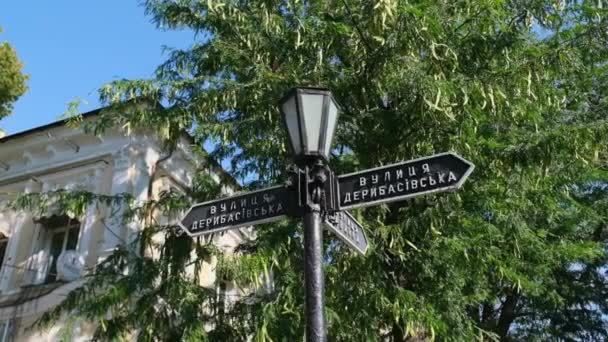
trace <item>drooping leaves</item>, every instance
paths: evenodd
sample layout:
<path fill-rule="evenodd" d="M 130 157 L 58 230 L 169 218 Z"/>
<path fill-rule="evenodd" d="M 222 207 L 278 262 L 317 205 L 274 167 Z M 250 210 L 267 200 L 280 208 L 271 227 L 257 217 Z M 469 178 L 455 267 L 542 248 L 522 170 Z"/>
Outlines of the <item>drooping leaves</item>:
<path fill-rule="evenodd" d="M 608 143 L 607 80 L 608 26 L 604 2 L 572 1 L 239 1 L 145 1 L 146 10 L 161 28 L 195 30 L 197 39 L 189 49 L 173 51 L 152 80 L 120 80 L 101 88 L 100 97 L 115 110 L 129 101 L 161 101 L 167 108 L 107 112 L 91 128 L 98 133 L 115 124 L 126 129 L 152 128 L 170 145 L 187 129 L 199 143 L 214 142 L 213 158 L 230 160 L 232 174 L 257 186 L 278 182 L 290 159 L 276 102 L 291 85 L 317 85 L 329 87 L 343 107 L 330 166 L 341 173 L 444 151 L 455 151 L 476 164 L 476 172 L 458 193 L 432 196 L 354 212 L 365 226 L 372 246 L 367 257 L 354 257 L 342 243 L 326 235 L 327 313 L 331 341 L 372 340 L 404 341 L 410 338 L 439 338 L 443 340 L 504 339 L 560 339 L 600 340 L 608 336 L 606 321 L 608 279 L 606 273 Z M 86 303 L 77 312 L 99 324 L 98 337 L 109 338 L 140 328 L 140 339 L 243 340 L 249 335 L 259 340 L 300 340 L 304 332 L 301 231 L 295 221 L 256 227 L 257 238 L 243 245 L 238 259 L 206 250 L 206 245 L 167 233 L 159 258 L 140 259 L 118 252 L 104 264 L 88 285 L 69 297 L 63 309 L 75 309 L 78 302 Z M 200 256 L 219 258 L 216 271 L 220 277 L 257 290 L 229 307 L 183 274 L 188 257 L 198 261 Z M 159 230 L 143 226 L 142 246 L 152 242 L 144 237 Z M 159 308 L 161 316 L 149 318 L 150 307 Z M 272 280 L 270 290 L 261 285 L 260 277 Z M 114 274 L 116 267 L 129 267 L 129 273 Z M 94 296 L 85 294 L 86 289 L 100 289 Z"/>

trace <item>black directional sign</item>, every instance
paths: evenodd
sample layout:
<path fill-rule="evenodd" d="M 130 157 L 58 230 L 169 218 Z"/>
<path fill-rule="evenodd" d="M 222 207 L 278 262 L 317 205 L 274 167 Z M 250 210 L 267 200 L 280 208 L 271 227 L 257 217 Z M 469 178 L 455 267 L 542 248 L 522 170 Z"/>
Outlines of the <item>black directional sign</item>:
<path fill-rule="evenodd" d="M 189 235 L 194 236 L 216 232 L 224 230 L 279 220 L 289 214 L 293 209 L 293 194 L 289 190 L 282 186 L 278 186 L 256 191 L 237 195 L 194 205 L 188 211 L 180 223 L 182 227 Z"/>
<path fill-rule="evenodd" d="M 304 245 L 307 341 L 323 341 L 327 340 L 324 313 L 323 246 L 321 226 L 321 216 L 325 219 L 325 226 L 358 253 L 365 255 L 369 245 L 363 228 L 346 209 L 362 207 L 405 199 L 431 193 L 458 189 L 473 171 L 475 165 L 453 153 L 444 153 L 357 172 L 336 177 L 327 164 L 332 137 L 339 111 L 339 107 L 327 89 L 302 87 L 293 89 L 281 102 L 281 109 L 294 155 L 294 165 L 289 168 L 285 185 L 237 195 L 194 205 L 187 212 L 179 224 L 191 237 L 245 226 L 275 221 L 287 216 L 304 218 Z M 313 101 L 318 106 L 301 105 Z"/>
<path fill-rule="evenodd" d="M 474 164 L 453 153 L 443 153 L 430 156 L 344 175 L 338 177 L 339 183 L 339 204 L 341 210 L 360 207 L 370 206 L 375 204 L 395 201 L 436 192 L 450 191 L 459 188 L 474 169 Z"/>
<path fill-rule="evenodd" d="M 345 209 L 369 206 L 376 204 L 395 201 L 431 193 L 454 190 L 460 187 L 474 169 L 473 164 L 453 153 L 443 153 L 435 155 L 344 175 L 338 177 L 338 211 L 333 212 L 334 219 L 326 220 L 326 225 L 343 240 L 360 253 L 365 253 L 367 242 L 360 226 Z M 235 228 L 279 220 L 288 215 L 297 216 L 298 199 L 300 199 L 294 189 L 287 189 L 283 185 L 193 205 L 187 212 L 180 224 L 189 235 L 194 236 Z"/>
<path fill-rule="evenodd" d="M 327 218 L 325 221 L 325 225 L 341 239 L 356 251 L 362 255 L 365 255 L 368 247 L 368 243 L 362 227 L 360 223 L 356 221 L 352 215 L 346 211 L 341 211 L 335 213 Z"/>

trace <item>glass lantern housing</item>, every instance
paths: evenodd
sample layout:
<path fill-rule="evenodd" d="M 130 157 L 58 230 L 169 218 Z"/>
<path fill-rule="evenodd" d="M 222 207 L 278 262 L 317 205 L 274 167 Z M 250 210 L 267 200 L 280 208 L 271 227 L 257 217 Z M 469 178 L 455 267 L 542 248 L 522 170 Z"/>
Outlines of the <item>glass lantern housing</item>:
<path fill-rule="evenodd" d="M 285 97 L 281 100 L 280 107 L 286 127 L 288 131 L 291 148 L 296 160 L 308 159 L 321 157 L 327 162 L 330 154 L 332 142 L 340 108 L 329 90 L 324 88 L 298 87 L 289 91 Z"/>

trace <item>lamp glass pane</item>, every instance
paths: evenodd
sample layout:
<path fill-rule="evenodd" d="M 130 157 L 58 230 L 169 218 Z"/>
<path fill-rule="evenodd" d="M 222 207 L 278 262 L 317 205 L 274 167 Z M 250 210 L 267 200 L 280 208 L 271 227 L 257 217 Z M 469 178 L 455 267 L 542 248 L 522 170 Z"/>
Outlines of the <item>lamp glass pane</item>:
<path fill-rule="evenodd" d="M 301 148 L 300 133 L 298 123 L 298 117 L 296 105 L 295 96 L 294 96 L 285 101 L 282 105 L 282 109 L 285 116 L 285 119 L 288 130 L 289 136 L 292 146 L 294 150 L 293 152 L 297 155 L 301 153 Z"/>
<path fill-rule="evenodd" d="M 325 157 L 329 157 L 333 139 L 334 133 L 336 126 L 338 114 L 338 109 L 335 103 L 330 99 L 328 108 L 327 129 L 326 135 L 325 146 L 323 146 Z"/>
<path fill-rule="evenodd" d="M 306 144 L 308 148 L 308 152 L 319 152 L 319 139 L 321 127 L 323 110 L 323 103 L 324 95 L 316 94 L 302 94 L 300 97 L 302 105 L 303 115 L 305 126 L 306 138 Z"/>

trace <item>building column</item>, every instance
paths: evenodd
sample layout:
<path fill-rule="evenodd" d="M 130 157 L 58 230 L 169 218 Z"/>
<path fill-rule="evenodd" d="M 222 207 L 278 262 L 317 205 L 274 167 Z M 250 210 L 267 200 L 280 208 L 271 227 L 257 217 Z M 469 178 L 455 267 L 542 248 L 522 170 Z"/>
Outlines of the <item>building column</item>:
<path fill-rule="evenodd" d="M 122 217 L 125 211 L 124 205 L 117 205 L 108 208 L 107 213 L 101 223 L 103 230 L 100 253 L 99 257 L 104 258 L 110 254 L 116 247 L 122 243 L 122 237 L 125 235 Z M 131 156 L 130 147 L 127 146 L 114 153 L 112 157 L 113 161 L 111 173 L 111 184 L 110 195 L 116 195 L 126 193 L 131 193 L 132 186 L 131 179 Z"/>
<path fill-rule="evenodd" d="M 81 225 L 81 230 L 77 248 L 79 253 L 85 259 L 85 268 L 94 267 L 97 262 L 97 257 L 100 251 L 99 248 L 101 244 L 99 242 L 103 237 L 105 229 L 101 220 L 105 211 L 104 208 L 97 203 L 93 203 L 88 205 L 85 215 L 84 220 Z M 96 194 L 100 194 L 104 193 L 105 183 L 107 171 L 106 167 L 100 166 L 91 173 L 84 182 L 92 193 Z"/>
<path fill-rule="evenodd" d="M 146 146 L 136 145 L 139 149 L 134 151 L 133 159 L 134 163 L 133 178 L 132 182 L 133 186 L 132 190 L 132 194 L 135 201 L 134 206 L 139 207 L 145 204 L 145 202 L 149 200 L 148 196 L 151 174 L 151 164 L 149 160 L 149 153 L 145 150 Z M 127 232 L 125 239 L 131 247 L 138 234 L 144 227 L 145 221 L 135 218 L 127 224 Z"/>
<path fill-rule="evenodd" d="M 111 195 L 126 193 L 132 195 L 136 206 L 141 206 L 148 198 L 148 189 L 152 167 L 158 158 L 158 153 L 147 146 L 147 144 L 131 143 L 120 150 L 113 155 L 114 163 L 112 173 L 112 180 Z M 99 257 L 102 258 L 112 253 L 118 244 L 126 245 L 130 248 L 138 233 L 143 227 L 143 223 L 136 220 L 132 220 L 127 223 L 123 222 L 123 216 L 126 208 L 122 206 L 118 207 L 110 208 L 109 212 L 114 214 L 101 222 L 104 226 L 103 243 L 103 247 Z"/>
<path fill-rule="evenodd" d="M 20 281 L 27 272 L 29 253 L 31 250 L 31 246 L 36 237 L 35 232 L 36 225 L 33 220 L 32 212 L 22 211 L 17 214 L 14 226 L 9 237 L 7 248 L 5 253 L 4 264 L 0 272 L 0 292 L 6 294 L 11 292 L 19 287 Z M 41 184 L 36 179 L 31 179 L 25 184 L 24 191 L 25 194 L 39 192 L 41 188 Z"/>

